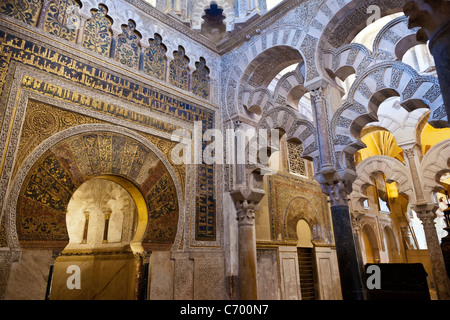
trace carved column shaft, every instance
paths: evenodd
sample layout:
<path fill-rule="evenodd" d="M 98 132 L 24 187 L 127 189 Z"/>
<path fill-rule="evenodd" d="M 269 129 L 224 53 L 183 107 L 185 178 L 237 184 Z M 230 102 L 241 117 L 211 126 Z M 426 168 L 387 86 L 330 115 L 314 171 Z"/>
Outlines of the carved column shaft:
<path fill-rule="evenodd" d="M 318 134 L 318 146 L 320 150 L 319 159 L 320 162 L 318 170 L 320 172 L 325 172 L 335 169 L 333 168 L 332 147 L 331 142 L 329 136 L 329 129 L 328 112 L 323 90 L 324 89 L 320 87 L 310 92 L 311 98 L 311 102 L 313 106 L 314 119 L 316 123 L 316 126 Z"/>
<path fill-rule="evenodd" d="M 257 300 L 257 262 L 256 251 L 255 228 L 255 211 L 257 208 L 257 202 L 244 200 L 242 201 L 237 201 L 236 203 L 238 226 L 239 259 L 239 295 L 241 300 Z"/>
<path fill-rule="evenodd" d="M 418 218 L 422 221 L 430 259 L 437 295 L 440 300 L 450 300 L 450 285 L 446 270 L 445 264 L 436 229 L 435 222 L 436 215 L 433 204 L 429 205 L 423 206 L 415 206 Z"/>

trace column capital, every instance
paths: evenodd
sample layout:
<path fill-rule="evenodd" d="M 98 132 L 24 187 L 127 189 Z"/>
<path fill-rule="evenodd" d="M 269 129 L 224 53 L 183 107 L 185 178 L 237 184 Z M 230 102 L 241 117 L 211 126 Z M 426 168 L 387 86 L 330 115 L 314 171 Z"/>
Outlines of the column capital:
<path fill-rule="evenodd" d="M 230 192 L 232 198 L 235 203 L 236 208 L 237 212 L 237 219 L 239 225 L 254 225 L 255 216 L 255 212 L 259 207 L 259 203 L 265 194 L 263 191 L 255 191 L 248 187 L 244 187 Z"/>
<path fill-rule="evenodd" d="M 324 93 L 324 88 L 321 86 L 318 87 L 310 90 L 311 99 L 312 98 L 316 100 L 316 101 L 321 100 L 322 102 L 325 98 Z"/>
<path fill-rule="evenodd" d="M 330 197 L 330 203 L 331 207 L 338 206 L 348 206 L 349 199 L 349 195 L 352 191 L 352 184 L 350 181 L 342 180 L 337 180 L 335 181 L 326 182 L 321 184 L 322 191 Z"/>
<path fill-rule="evenodd" d="M 403 149 L 404 155 L 408 158 L 413 158 L 415 154 L 415 147 L 411 147 L 413 148 L 407 148 Z"/>
<path fill-rule="evenodd" d="M 429 227 L 434 227 L 435 223 L 434 221 L 437 216 L 436 211 L 438 208 L 437 204 L 431 203 L 418 203 L 412 205 L 413 210 L 417 213 L 417 217 L 421 220 L 424 228 Z"/>
<path fill-rule="evenodd" d="M 403 150 L 405 157 L 411 159 L 412 157 L 413 159 L 415 155 L 422 156 L 420 146 L 416 143 L 406 143 L 408 144 L 400 145 L 399 143 L 399 147 Z"/>
<path fill-rule="evenodd" d="M 238 225 L 254 225 L 255 217 L 255 212 L 259 207 L 259 203 L 253 201 L 249 201 L 245 200 L 244 201 L 240 201 L 236 202 L 237 215 Z"/>

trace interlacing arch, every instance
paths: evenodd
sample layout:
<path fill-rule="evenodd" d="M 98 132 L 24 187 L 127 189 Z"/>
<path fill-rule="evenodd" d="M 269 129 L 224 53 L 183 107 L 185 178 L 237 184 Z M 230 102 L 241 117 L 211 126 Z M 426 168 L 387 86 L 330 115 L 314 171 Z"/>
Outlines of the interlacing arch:
<path fill-rule="evenodd" d="M 270 132 L 275 129 L 282 129 L 286 134 L 286 140 L 297 139 L 302 142 L 304 149 L 302 157 L 312 159 L 317 156 L 318 150 L 316 139 L 316 130 L 311 122 L 300 117 L 299 113 L 289 108 L 282 107 L 278 107 L 267 111 L 262 116 L 257 126 L 256 130 L 264 129 Z"/>
<path fill-rule="evenodd" d="M 346 101 L 335 113 L 331 122 L 336 144 L 336 151 L 344 150 L 346 146 L 359 144 L 361 130 L 367 123 L 377 121 L 377 111 L 380 104 L 388 98 L 396 96 L 400 97 L 400 103 L 407 111 L 411 111 L 421 108 L 429 108 L 430 112 L 429 123 L 438 126 L 442 126 L 447 120 L 446 116 L 442 115 L 440 110 L 444 108 L 443 101 L 437 78 L 432 76 L 424 76 L 420 75 L 411 67 L 399 61 L 383 62 L 375 65 L 359 75 L 353 84 L 350 90 Z"/>
<path fill-rule="evenodd" d="M 256 184 L 260 184 L 260 180 L 264 174 L 270 172 L 268 164 L 261 160 L 261 153 L 263 152 L 269 157 L 273 152 L 278 151 L 278 146 L 272 144 L 272 140 L 271 135 L 274 134 L 274 130 L 279 130 L 278 137 L 280 137 L 285 133 L 287 141 L 291 140 L 300 141 L 304 146 L 302 157 L 311 160 L 318 157 L 318 149 L 316 139 L 316 131 L 313 125 L 310 121 L 300 118 L 299 113 L 290 108 L 282 107 L 278 107 L 266 111 L 262 116 L 258 124 L 254 130 L 256 135 L 246 146 L 245 154 L 246 156 L 245 177 L 247 185 L 254 187 Z"/>
<path fill-rule="evenodd" d="M 368 48 L 361 44 L 355 43 L 346 44 L 336 49 L 328 49 L 324 50 L 324 69 L 342 80 L 346 79 L 349 75 L 353 73 L 357 75 L 375 64 L 379 62 L 390 60 L 402 60 L 404 54 L 411 48 L 419 44 L 416 38 L 416 29 L 408 29 L 408 18 L 405 16 L 400 16 L 387 23 L 379 32 L 376 37 L 373 44 L 372 51 Z"/>
<path fill-rule="evenodd" d="M 258 94 L 251 93 L 256 89 L 261 88 L 266 88 L 274 77 L 285 68 L 296 63 L 303 65 L 304 58 L 298 47 L 305 34 L 302 30 L 293 26 L 286 26 L 273 30 L 269 30 L 260 34 L 249 42 L 244 44 L 243 52 L 232 59 L 227 67 L 227 73 L 224 75 L 226 86 L 223 91 L 224 111 L 229 116 L 245 113 L 244 105 L 248 108 L 252 107 L 252 100 L 256 100 L 260 99 Z M 299 78 L 305 78 L 302 74 Z M 267 94 L 267 100 L 269 100 L 269 94 Z M 273 64 L 273 67 L 266 63 Z M 267 75 L 262 73 L 267 71 Z M 274 99 L 270 95 L 270 100 Z M 260 90 L 260 94 L 264 90 Z"/>

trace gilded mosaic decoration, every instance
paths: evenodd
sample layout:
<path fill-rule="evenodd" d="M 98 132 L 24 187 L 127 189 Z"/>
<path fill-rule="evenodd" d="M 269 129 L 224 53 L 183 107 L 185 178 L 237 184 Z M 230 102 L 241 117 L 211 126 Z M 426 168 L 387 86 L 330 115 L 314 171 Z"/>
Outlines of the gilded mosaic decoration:
<path fill-rule="evenodd" d="M 16 161 L 16 166 L 12 177 L 14 178 L 17 169 L 28 155 L 43 141 L 47 138 L 58 132 L 77 125 L 93 123 L 102 123 L 103 121 L 98 120 L 75 113 L 55 108 L 43 103 L 31 100 L 30 100 L 27 107 L 27 111 L 24 122 L 20 139 Z"/>
<path fill-rule="evenodd" d="M 31 25 L 36 26 L 42 5 L 42 0 L 4 0 L 0 5 L 0 13 L 7 15 L 21 21 Z"/>
<path fill-rule="evenodd" d="M 145 50 L 143 58 L 143 68 L 144 72 L 157 78 L 161 80 L 165 80 L 166 76 L 166 70 L 167 60 L 166 53 L 167 49 L 162 42 L 162 38 L 158 34 L 154 34 L 154 39 L 149 39 L 149 47 Z"/>
<path fill-rule="evenodd" d="M 140 49 L 139 47 L 140 37 L 135 30 L 136 26 L 134 22 L 130 20 L 128 23 L 128 25 L 122 26 L 123 33 L 118 37 L 115 49 L 114 56 L 115 60 L 131 68 L 139 68 L 139 57 Z"/>
<path fill-rule="evenodd" d="M 85 25 L 83 37 L 83 43 L 82 43 L 84 47 L 91 50 L 104 56 L 109 57 L 110 53 L 111 43 L 112 38 L 110 30 L 112 23 L 111 19 L 107 15 L 107 8 L 103 5 L 99 5 L 98 10 L 92 12 L 92 18 L 88 20 Z"/>
<path fill-rule="evenodd" d="M 18 169 L 28 155 L 43 141 L 56 133 L 69 128 L 83 124 L 104 123 L 106 122 L 97 119 L 68 111 L 57 108 L 38 101 L 30 100 L 28 104 L 19 144 L 14 171 L 12 176 L 13 180 Z M 145 134 L 141 133 L 144 137 L 152 143 L 163 153 L 166 158 L 170 160 L 171 149 L 178 143 L 157 137 L 153 135 Z M 186 171 L 184 165 L 178 165 L 171 163 L 175 171 L 184 191 L 184 184 Z"/>
<path fill-rule="evenodd" d="M 71 42 L 76 43 L 78 30 L 80 22 L 80 18 L 79 13 L 80 6 L 78 2 L 73 0 L 51 0 L 48 6 L 43 29 L 47 32 L 54 35 Z"/>
<path fill-rule="evenodd" d="M 178 209 L 177 196 L 174 184 L 166 168 L 152 151 L 131 138 L 108 132 L 92 132 L 78 135 L 67 139 L 54 146 L 41 157 L 29 172 L 22 188 L 19 199 L 17 221 L 18 234 L 21 241 L 68 241 L 65 218 L 65 214 L 68 203 L 72 195 L 79 186 L 91 178 L 101 175 L 118 175 L 134 182 L 148 201 L 149 220 L 147 233 L 143 243 L 173 243 L 175 236 L 178 217 Z"/>
<path fill-rule="evenodd" d="M 174 98 L 164 93 L 142 85 L 107 71 L 92 66 L 42 46 L 7 33 L 0 29 L 0 56 L 5 61 L 13 61 L 27 65 L 71 81 L 92 90 L 108 94 L 170 117 L 191 123 L 195 121 L 201 121 L 203 125 L 202 132 L 215 127 L 215 116 L 213 111 Z M 44 81 L 25 76 L 22 80 L 22 87 L 35 92 L 57 99 L 71 103 L 90 110 L 114 116 L 118 118 L 154 128 L 162 132 L 172 133 L 177 127 L 170 123 L 162 121 L 116 105 L 109 104 L 99 100 Z M 196 192 L 198 196 L 197 200 L 196 225 L 201 223 L 207 226 L 197 229 L 196 238 L 206 241 L 215 241 L 215 226 L 216 222 L 215 207 L 215 182 L 213 166 L 203 163 L 199 166 L 199 173 Z M 8 69 L 5 62 L 4 72 Z M 206 147 L 205 141 L 202 148 Z M 1 73 L 3 78 L 5 73 Z"/>
<path fill-rule="evenodd" d="M 192 92 L 197 95 L 207 100 L 209 96 L 210 87 L 209 82 L 209 70 L 206 66 L 206 62 L 204 58 L 201 57 L 199 62 L 196 62 L 196 70 L 192 74 Z"/>
<path fill-rule="evenodd" d="M 183 89 L 187 91 L 189 87 L 189 69 L 188 65 L 190 60 L 185 56 L 185 51 L 183 47 L 179 46 L 178 51 L 174 51 L 174 59 L 170 62 L 169 71 L 170 69 L 169 78 L 169 82 L 173 85 L 179 88 Z"/>
<path fill-rule="evenodd" d="M 3 88 L 5 81 L 10 60 L 11 56 L 11 52 L 9 52 L 3 43 L 2 44 L 0 40 L 0 94 L 3 92 Z"/>

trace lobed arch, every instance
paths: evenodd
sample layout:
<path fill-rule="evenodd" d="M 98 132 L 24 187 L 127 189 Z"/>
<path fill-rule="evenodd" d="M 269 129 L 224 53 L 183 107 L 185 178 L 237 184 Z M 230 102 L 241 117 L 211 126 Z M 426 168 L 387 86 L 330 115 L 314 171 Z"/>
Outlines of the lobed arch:
<path fill-rule="evenodd" d="M 161 168 L 165 168 L 170 179 L 173 183 L 178 210 L 178 216 L 176 219 L 173 242 L 171 246 L 176 247 L 181 241 L 184 216 L 184 205 L 182 188 L 174 170 L 169 162 L 158 148 L 139 134 L 131 130 L 107 124 L 86 124 L 64 130 L 50 137 L 40 144 L 26 159 L 18 170 L 14 180 L 11 185 L 10 191 L 7 196 L 4 214 L 6 226 L 6 235 L 9 248 L 15 252 L 20 252 L 20 241 L 17 229 L 17 214 L 19 201 L 25 181 L 31 172 L 41 159 L 45 159 L 49 153 L 53 153 L 52 149 L 56 148 L 70 139 L 89 134 L 113 134 L 128 140 L 145 149 L 152 153 L 161 164 Z M 124 173 L 118 174 L 104 168 L 105 162 L 100 162 L 101 170 L 91 178 L 104 178 L 112 180 L 120 184 L 132 194 L 136 194 L 136 189 L 143 193 L 145 181 L 137 180 L 136 175 L 131 176 L 131 169 L 128 174 Z M 141 223 L 137 231 L 139 240 L 143 241 L 142 237 L 145 233 L 149 225 L 145 222 L 150 220 L 149 217 L 142 216 L 144 209 L 139 217 Z M 66 152 L 62 149 L 58 149 L 65 160 L 65 167 L 75 168 L 76 161 L 70 158 L 66 158 Z M 142 162 L 142 170 L 151 169 L 150 163 Z M 143 199 L 138 194 L 134 198 L 136 202 L 142 204 Z M 152 210 L 155 208 L 149 208 L 147 204 L 147 209 Z M 76 179 L 81 179 L 79 175 Z"/>
<path fill-rule="evenodd" d="M 428 108 L 422 108 L 416 109 L 410 112 L 403 108 L 396 102 L 393 107 L 395 112 L 383 112 L 383 110 L 378 111 L 379 121 L 376 126 L 381 129 L 386 130 L 392 133 L 398 145 L 401 146 L 416 144 L 421 145 L 421 137 L 423 130 L 427 123 L 430 112 Z"/>
<path fill-rule="evenodd" d="M 283 45 L 281 46 L 274 46 L 265 50 L 259 54 L 249 63 L 244 72 L 241 82 L 247 88 L 267 87 L 277 74 L 287 67 L 296 63 L 298 63 L 303 59 L 301 54 L 298 50 L 287 46 Z"/>
<path fill-rule="evenodd" d="M 363 45 L 356 43 L 346 44 L 336 49 L 324 49 L 324 69 L 333 77 L 339 77 L 342 81 L 352 74 L 358 75 L 369 67 L 379 62 L 389 60 L 402 60 L 404 54 L 410 49 L 416 45 L 420 44 L 416 39 L 416 30 L 408 28 L 408 17 L 400 16 L 389 22 L 380 30 L 375 39 L 373 44 L 372 51 L 367 48 Z"/>
<path fill-rule="evenodd" d="M 404 54 L 411 48 L 421 43 L 417 41 L 417 37 L 416 36 L 418 28 L 413 28 L 409 29 L 408 26 L 409 18 L 406 16 L 400 16 L 389 22 L 381 29 L 374 41 L 372 52 L 378 61 L 383 60 L 402 60 Z"/>
<path fill-rule="evenodd" d="M 305 119 L 300 118 L 299 114 L 293 110 L 285 107 L 276 107 L 265 112 L 262 116 L 257 126 L 256 130 L 264 129 L 269 132 L 275 129 L 282 129 L 286 134 L 286 140 L 297 139 L 303 144 L 304 150 L 302 156 L 310 160 L 318 155 L 318 149 L 316 141 L 316 131 L 312 123 Z"/>
<path fill-rule="evenodd" d="M 285 104 L 290 106 L 296 110 L 297 110 L 299 102 L 301 98 L 308 90 L 304 86 L 304 77 L 298 69 L 287 73 L 281 77 L 276 86 L 273 96 L 276 106 Z"/>
<path fill-rule="evenodd" d="M 209 9 L 211 4 L 216 4 L 219 8 L 223 10 L 222 14 L 226 17 L 223 21 L 226 26 L 226 31 L 232 31 L 234 27 L 235 15 L 234 6 L 234 2 L 229 0 L 195 0 L 192 10 L 191 17 L 191 25 L 194 30 L 200 30 L 203 23 L 203 19 L 202 17 L 205 13 L 205 9 Z"/>
<path fill-rule="evenodd" d="M 444 140 L 437 144 L 432 147 L 424 156 L 421 163 L 420 168 L 420 172 L 423 179 L 423 185 L 424 193 L 426 198 L 425 200 L 430 203 L 434 203 L 433 197 L 433 193 L 437 191 L 441 191 L 443 187 L 440 183 L 440 178 L 446 173 L 450 172 L 450 140 Z"/>
<path fill-rule="evenodd" d="M 380 172 L 384 174 L 387 182 L 389 183 L 396 182 L 399 194 L 404 194 L 409 197 L 410 201 L 414 201 L 415 197 L 415 194 L 413 190 L 413 186 L 411 185 L 409 172 L 405 164 L 398 160 L 389 156 L 377 155 L 378 156 L 373 156 L 364 160 L 356 166 L 357 177 L 353 183 L 353 187 L 352 198 L 355 199 L 357 207 L 356 210 L 363 211 L 363 202 L 367 199 L 366 192 L 367 187 L 375 185 L 372 179 L 373 174 Z"/>
<path fill-rule="evenodd" d="M 253 90 L 244 90 L 242 97 L 242 103 L 245 109 L 249 111 L 249 113 L 260 115 L 270 107 L 269 105 L 272 104 L 272 94 L 267 88 L 261 87 Z"/>
<path fill-rule="evenodd" d="M 202 55 L 197 46 L 193 46 L 185 38 L 176 36 L 169 30 L 149 20 L 145 13 L 133 9 L 132 5 L 125 7 L 119 7 L 115 1 L 111 0 L 80 0 L 82 6 L 80 10 L 80 14 L 87 19 L 91 18 L 91 10 L 98 9 L 98 5 L 103 5 L 107 8 L 109 16 L 113 22 L 111 26 L 111 30 L 116 36 L 122 33 L 121 26 L 128 23 L 129 20 L 134 20 L 136 27 L 135 29 L 142 35 L 140 42 L 140 46 L 144 49 L 148 47 L 148 40 L 154 37 L 155 33 L 159 34 L 167 48 L 167 56 L 171 59 L 173 59 L 172 52 L 177 50 L 178 46 L 181 45 L 185 48 L 187 48 L 186 55 L 190 57 L 190 65 L 191 70 L 195 70 L 195 61 L 198 61 Z M 210 59 L 209 55 L 206 59 Z"/>
<path fill-rule="evenodd" d="M 326 49 L 324 52 L 324 69 L 332 78 L 337 77 L 342 81 L 343 81 L 349 76 L 353 74 L 357 74 L 365 70 L 368 66 L 372 65 L 374 60 L 371 51 L 363 45 L 356 43 L 351 43 L 343 46 L 337 49 Z"/>
<path fill-rule="evenodd" d="M 404 16 L 400 16 L 387 23 L 381 28 L 373 42 L 372 51 L 361 44 L 355 43 L 345 44 L 338 48 L 324 49 L 324 68 L 328 75 L 332 78 L 338 77 L 342 81 L 352 74 L 357 76 L 368 68 L 381 61 L 401 61 L 405 53 L 414 46 L 420 44 L 416 39 L 416 29 L 408 29 L 408 17 Z"/>
<path fill-rule="evenodd" d="M 242 95 L 242 103 L 245 109 L 248 110 L 251 116 L 252 113 L 260 115 L 269 109 L 275 107 L 282 107 L 286 106 L 290 107 L 294 110 L 298 111 L 298 104 L 300 100 L 307 91 L 307 89 L 303 87 L 304 79 L 300 72 L 298 67 L 296 70 L 284 74 L 278 81 L 273 93 L 265 87 L 259 87 L 253 90 L 249 89 L 245 90 Z"/>
<path fill-rule="evenodd" d="M 437 78 L 432 76 L 421 76 L 411 67 L 399 61 L 389 62 L 379 63 L 370 68 L 357 78 L 350 89 L 347 100 L 335 113 L 331 121 L 333 134 L 335 140 L 336 152 L 351 152 L 361 147 L 360 136 L 362 128 L 368 123 L 378 121 L 377 112 L 379 105 L 388 98 L 395 96 L 400 97 L 400 105 L 410 112 L 417 109 L 424 108 L 430 108 L 429 123 L 436 127 L 448 126 L 446 115 L 441 113 L 441 109 L 445 109 Z"/>
<path fill-rule="evenodd" d="M 273 130 L 281 130 L 279 137 L 285 135 L 287 141 L 291 140 L 300 141 L 303 145 L 303 152 L 302 157 L 311 160 L 318 156 L 318 152 L 315 129 L 312 123 L 307 120 L 300 118 L 298 113 L 290 108 L 282 107 L 277 107 L 269 110 L 263 113 L 254 131 L 259 136 L 250 140 L 246 147 L 245 153 L 246 157 L 245 174 L 245 182 L 255 189 L 263 189 L 261 180 L 264 174 L 271 173 L 273 170 L 268 167 L 267 163 L 261 163 L 261 153 L 264 152 L 269 157 L 273 152 L 278 150 L 277 146 L 271 145 L 270 139 Z M 258 133 L 264 133 L 268 135 L 269 142 L 264 135 Z"/>
<path fill-rule="evenodd" d="M 310 50 L 312 57 L 311 61 L 316 61 L 316 65 L 310 64 L 310 69 L 315 68 L 315 72 L 309 72 L 315 76 L 307 78 L 308 83 L 313 83 L 321 77 L 327 78 L 327 72 L 324 66 L 330 65 L 328 50 L 335 50 L 351 43 L 354 37 L 370 23 L 372 17 L 379 18 L 403 11 L 404 1 L 398 0 L 376 0 L 369 3 L 367 1 L 345 0 L 325 0 L 315 12 L 309 25 L 310 34 L 316 35 L 309 44 L 314 45 Z"/>

